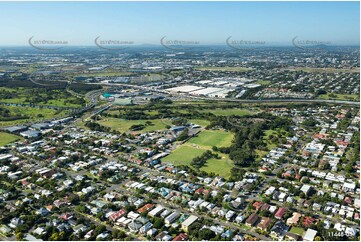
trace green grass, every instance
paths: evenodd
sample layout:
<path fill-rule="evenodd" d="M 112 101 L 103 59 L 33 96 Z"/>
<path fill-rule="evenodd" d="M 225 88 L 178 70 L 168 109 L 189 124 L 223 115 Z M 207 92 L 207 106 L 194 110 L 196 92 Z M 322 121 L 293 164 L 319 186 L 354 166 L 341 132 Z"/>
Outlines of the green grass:
<path fill-rule="evenodd" d="M 144 111 L 145 114 L 152 115 L 158 115 L 159 114 L 158 110 L 152 110 L 150 111 Z"/>
<path fill-rule="evenodd" d="M 332 94 L 335 95 L 335 97 L 330 96 L 331 94 L 327 93 L 329 94 L 323 94 L 318 96 L 318 98 L 322 99 L 326 99 L 343 100 L 351 100 L 355 101 L 360 100 L 360 95 L 355 94 Z"/>
<path fill-rule="evenodd" d="M 275 143 L 271 142 L 270 137 L 270 135 L 277 135 L 277 131 L 273 130 L 267 130 L 266 129 L 265 134 L 263 137 L 264 141 L 266 141 L 267 145 L 267 149 L 271 150 L 272 149 L 278 146 Z"/>
<path fill-rule="evenodd" d="M 205 149 L 201 148 L 192 147 L 192 146 L 185 144 L 183 144 L 175 149 L 171 154 L 162 159 L 163 162 L 170 162 L 176 165 L 183 165 L 190 166 L 190 165 L 194 157 L 201 156 L 205 151 Z"/>
<path fill-rule="evenodd" d="M 19 107 L 7 106 L 3 108 L 10 110 L 10 115 L 12 116 L 16 116 L 20 115 L 28 117 L 29 118 L 24 119 L 20 119 L 9 121 L 0 121 L 0 126 L 8 126 L 20 124 L 25 123 L 31 121 L 38 121 L 46 119 L 50 119 L 56 117 L 60 117 L 70 113 L 69 111 L 64 110 L 58 111 L 54 109 L 43 108 L 23 107 Z"/>
<path fill-rule="evenodd" d="M 263 136 L 263 140 L 265 141 L 267 145 L 267 149 L 270 150 L 277 147 L 278 145 L 278 144 L 271 141 L 270 136 L 272 135 L 278 137 L 282 137 L 280 138 L 287 137 L 288 135 L 288 133 L 284 130 L 276 129 L 274 130 L 267 130 L 265 131 L 265 135 Z M 282 134 L 283 133 L 285 134 Z"/>
<path fill-rule="evenodd" d="M 233 136 L 233 134 L 229 132 L 221 131 L 220 131 L 207 130 L 202 132 L 195 137 L 190 139 L 187 143 L 198 145 L 203 147 L 210 148 L 213 146 L 224 147 L 230 146 L 232 142 Z"/>
<path fill-rule="evenodd" d="M 97 122 L 100 124 L 106 126 L 118 131 L 123 132 L 130 132 L 129 128 L 133 125 L 141 124 L 145 125 L 145 124 L 148 120 L 154 124 L 151 126 L 147 126 L 142 130 L 138 132 L 147 132 L 161 130 L 165 130 L 167 125 L 171 126 L 173 125 L 169 119 L 164 119 L 142 120 L 129 120 L 114 118 L 106 118 Z M 205 127 L 210 124 L 210 122 L 206 120 L 200 119 L 191 119 L 190 118 L 189 123 L 197 124 L 203 127 Z M 107 113 L 112 114 L 120 114 L 119 110 L 109 110 L 111 111 L 107 111 Z M 145 111 L 145 113 L 152 115 L 152 114 L 156 114 L 157 111 Z"/>
<path fill-rule="evenodd" d="M 73 100 L 76 98 L 69 98 L 67 99 L 63 98 L 59 98 L 61 99 L 51 100 L 50 100 L 46 102 L 39 102 L 34 105 L 47 106 L 54 106 L 63 107 L 76 108 L 81 107 L 81 105 L 72 103 L 69 103 L 69 100 Z M 22 98 L 3 99 L 0 101 L 5 103 L 24 104 L 29 104 L 29 102 L 26 102 L 26 98 L 24 97 L 20 97 Z"/>
<path fill-rule="evenodd" d="M 114 108 L 116 109 L 111 109 L 104 112 L 112 115 L 124 115 L 128 112 L 130 111 L 126 111 L 122 108 L 120 109 Z M 155 115 L 159 114 L 159 111 L 157 110 L 143 110 L 141 111 L 148 115 Z M 126 108 L 132 109 L 131 105 Z M 139 107 L 138 105 L 136 106 L 132 106 L 135 107 Z"/>
<path fill-rule="evenodd" d="M 69 102 L 70 99 L 77 99 L 75 98 L 71 98 L 69 99 L 62 99 L 52 100 L 45 102 L 40 102 L 39 105 L 48 105 L 52 106 L 67 107 L 76 108 L 81 107 L 81 105 L 72 103 Z"/>
<path fill-rule="evenodd" d="M 306 231 L 302 228 L 298 227 L 292 227 L 290 231 L 290 232 L 298 235 L 303 236 L 303 235 L 305 232 Z"/>
<path fill-rule="evenodd" d="M 10 134 L 4 132 L 0 132 L 0 146 L 4 146 L 8 144 L 17 140 L 23 139 L 21 137 L 16 135 Z"/>
<path fill-rule="evenodd" d="M 168 162 L 178 166 L 182 165 L 187 166 L 191 166 L 191 163 L 194 158 L 203 154 L 207 149 L 197 146 L 193 146 L 187 143 L 182 145 L 177 148 L 168 156 L 162 159 L 163 162 Z M 208 173 L 214 173 L 228 179 L 229 175 L 230 177 L 232 167 L 234 166 L 233 161 L 225 154 L 218 153 L 221 159 L 217 159 L 213 158 L 209 159 L 204 166 L 199 169 Z"/>
<path fill-rule="evenodd" d="M 221 159 L 216 159 L 214 158 L 207 160 L 205 166 L 201 167 L 200 171 L 201 170 L 204 171 L 208 173 L 212 173 L 212 172 L 225 178 L 228 178 L 231 174 L 231 170 L 234 165 L 233 161 L 230 159 L 228 155 L 219 153 L 219 154 L 221 157 Z"/>
<path fill-rule="evenodd" d="M 252 68 L 236 67 L 218 67 L 208 66 L 205 66 L 201 67 L 196 67 L 193 69 L 204 71 L 223 71 L 240 72 L 244 72 L 252 70 Z"/>
<path fill-rule="evenodd" d="M 215 109 L 209 109 L 199 110 L 199 112 L 204 113 L 211 113 L 218 116 L 228 116 L 232 115 L 243 116 L 252 115 L 256 113 L 252 111 L 247 109 L 231 108 L 225 109 L 217 108 Z"/>
<path fill-rule="evenodd" d="M 267 85 L 271 83 L 271 81 L 264 80 L 260 80 L 255 82 L 254 83 L 254 84 Z"/>
<path fill-rule="evenodd" d="M 170 121 L 165 119 L 143 120 L 129 120 L 113 118 L 106 118 L 106 119 L 98 121 L 99 124 L 106 126 L 118 131 L 123 132 L 131 132 L 130 127 L 133 125 L 137 125 L 141 124 L 146 125 L 146 122 L 149 121 L 153 124 L 148 126 L 147 126 L 142 130 L 136 132 L 149 132 L 161 130 L 165 130 L 167 125 L 171 125 Z"/>
<path fill-rule="evenodd" d="M 249 226 L 248 226 L 245 224 L 241 223 L 239 226 L 243 229 L 246 230 L 250 230 L 253 228 Z"/>
<path fill-rule="evenodd" d="M 201 119 L 190 119 L 189 122 L 190 123 L 199 125 L 203 127 L 205 127 L 209 125 L 210 123 L 210 121 Z"/>
<path fill-rule="evenodd" d="M 183 165 L 190 166 L 192 161 L 195 157 L 200 156 L 207 150 L 211 150 L 213 146 L 223 147 L 230 146 L 233 138 L 233 134 L 229 132 L 221 131 L 215 131 L 207 130 L 202 132 L 196 137 L 192 138 L 187 142 L 176 148 L 171 154 L 161 160 L 164 162 L 170 162 L 176 165 Z M 208 173 L 214 173 L 223 177 L 228 178 L 231 170 L 234 165 L 233 161 L 226 154 L 218 153 L 221 159 L 217 159 L 213 158 L 208 160 L 204 166 L 199 169 Z"/>
<path fill-rule="evenodd" d="M 34 90 L 41 90 L 39 94 L 35 94 L 44 97 L 48 96 L 47 95 L 46 90 L 37 89 L 33 88 L 21 88 L 23 87 L 15 88 L 9 88 L 1 87 L 0 89 L 0 93 L 3 92 L 9 92 L 16 93 L 16 97 L 10 98 L 3 98 L 2 97 L 1 102 L 7 103 L 22 104 L 27 104 L 31 103 L 26 99 L 30 99 L 36 95 L 31 92 Z M 75 102 L 80 98 L 76 97 L 75 97 L 63 90 L 58 90 L 60 91 L 54 91 L 52 98 L 54 98 L 53 99 L 42 102 L 37 102 L 33 104 L 38 105 L 46 105 L 53 106 L 66 107 L 77 108 L 83 106 L 81 105 L 76 103 L 72 103 L 70 102 Z"/>
<path fill-rule="evenodd" d="M 257 156 L 256 160 L 259 161 L 267 155 L 269 153 L 267 151 L 257 150 L 255 150 L 255 152 Z"/>

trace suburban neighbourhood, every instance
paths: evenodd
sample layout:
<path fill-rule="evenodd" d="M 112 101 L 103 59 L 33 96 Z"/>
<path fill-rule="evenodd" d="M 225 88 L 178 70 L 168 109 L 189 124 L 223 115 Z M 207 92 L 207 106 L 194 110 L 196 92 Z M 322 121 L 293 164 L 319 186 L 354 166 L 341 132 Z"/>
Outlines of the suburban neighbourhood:
<path fill-rule="evenodd" d="M 262 1 L 116 1 L 42 2 L 0 1 L 0 19 L 3 23 L 0 41 L 0 240 L 5 241 L 360 241 L 360 5 L 358 1 L 282 2 Z"/>

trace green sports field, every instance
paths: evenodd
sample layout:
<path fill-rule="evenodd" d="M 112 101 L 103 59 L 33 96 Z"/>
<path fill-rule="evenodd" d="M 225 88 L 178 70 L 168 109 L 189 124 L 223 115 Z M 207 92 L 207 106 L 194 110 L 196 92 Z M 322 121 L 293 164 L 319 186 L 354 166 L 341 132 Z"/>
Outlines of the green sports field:
<path fill-rule="evenodd" d="M 254 114 L 256 113 L 252 111 L 247 109 L 231 108 L 224 109 L 218 108 L 216 109 L 207 109 L 201 110 L 198 112 L 205 113 L 211 113 L 218 116 L 231 116 L 229 115 L 245 116 Z"/>
<path fill-rule="evenodd" d="M 212 172 L 221 176 L 225 178 L 228 178 L 231 174 L 231 170 L 234 165 L 233 161 L 225 154 L 221 154 L 219 153 L 221 157 L 221 159 L 217 159 L 213 158 L 208 160 L 206 164 L 200 170 L 204 171 L 208 173 L 212 173 Z"/>
<path fill-rule="evenodd" d="M 194 147 L 188 144 L 183 144 L 175 149 L 171 154 L 162 159 L 162 161 L 171 163 L 177 165 L 184 165 L 188 166 L 192 163 L 191 162 L 194 157 L 201 156 L 205 151 L 205 149 Z"/>
<path fill-rule="evenodd" d="M 18 140 L 22 139 L 21 137 L 11 134 L 6 133 L 4 132 L 0 132 L 0 146 L 3 146 L 15 141 Z"/>
<path fill-rule="evenodd" d="M 198 145 L 207 148 L 211 148 L 212 146 L 216 146 L 221 147 L 230 146 L 233 138 L 233 134 L 229 132 L 221 131 L 220 131 L 207 130 L 202 132 L 197 136 L 189 140 L 188 143 Z"/>
<path fill-rule="evenodd" d="M 201 119 L 193 119 L 189 120 L 189 123 L 200 125 L 200 126 L 205 127 L 209 125 L 210 123 L 210 121 Z"/>
<path fill-rule="evenodd" d="M 168 125 L 172 125 L 170 121 L 166 119 L 143 120 L 129 120 L 114 118 L 106 118 L 106 119 L 98 121 L 98 123 L 105 126 L 121 132 L 131 132 L 130 127 L 133 125 L 138 125 L 142 124 L 147 126 L 146 127 L 138 132 L 149 132 L 166 129 L 167 124 Z M 148 121 L 149 121 L 153 124 L 149 125 L 146 125 L 147 120 Z"/>
<path fill-rule="evenodd" d="M 200 156 L 207 150 L 211 150 L 213 146 L 221 147 L 225 147 L 230 146 L 233 138 L 233 134 L 229 132 L 218 130 L 207 130 L 202 132 L 196 137 L 192 138 L 187 142 L 176 148 L 171 154 L 161 160 L 164 162 L 169 162 L 175 165 L 183 165 L 190 166 L 192 161 L 195 157 Z M 208 160 L 206 163 L 200 170 L 204 171 L 208 173 L 213 173 L 217 174 L 226 178 L 230 176 L 230 172 L 233 165 L 233 161 L 229 159 L 228 155 L 224 154 L 218 153 L 221 159 L 217 159 L 213 158 Z"/>

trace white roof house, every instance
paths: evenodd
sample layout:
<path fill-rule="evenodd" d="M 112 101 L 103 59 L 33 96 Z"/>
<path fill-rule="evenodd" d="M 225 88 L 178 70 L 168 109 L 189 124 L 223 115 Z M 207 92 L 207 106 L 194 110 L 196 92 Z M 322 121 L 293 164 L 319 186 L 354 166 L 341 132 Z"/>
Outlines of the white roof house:
<path fill-rule="evenodd" d="M 305 242 L 306 241 L 314 241 L 314 239 L 317 233 L 317 231 L 312 229 L 307 229 L 307 230 L 303 238 Z"/>
<path fill-rule="evenodd" d="M 188 227 L 195 222 L 198 218 L 197 216 L 191 215 L 182 223 L 182 229 L 186 232 L 188 231 Z"/>
<path fill-rule="evenodd" d="M 160 205 L 158 206 L 149 212 L 148 215 L 152 217 L 159 215 L 165 208 L 162 206 Z"/>
<path fill-rule="evenodd" d="M 354 191 L 356 187 L 356 184 L 354 183 L 349 183 L 345 182 L 343 185 L 343 190 L 346 191 Z"/>

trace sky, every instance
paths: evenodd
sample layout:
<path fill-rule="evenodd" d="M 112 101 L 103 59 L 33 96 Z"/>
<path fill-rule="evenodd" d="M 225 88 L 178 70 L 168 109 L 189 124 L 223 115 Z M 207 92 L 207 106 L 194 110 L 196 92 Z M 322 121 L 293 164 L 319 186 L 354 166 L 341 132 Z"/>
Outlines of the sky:
<path fill-rule="evenodd" d="M 104 40 L 131 41 L 135 44 L 159 44 L 161 38 L 165 36 L 169 40 L 196 41 L 202 44 L 224 44 L 227 38 L 231 36 L 235 40 L 262 41 L 270 45 L 290 45 L 293 38 L 297 36 L 298 40 L 326 41 L 334 45 L 359 45 L 360 39 L 360 9 L 359 2 L 0 2 L 0 20 L 1 26 L 0 45 L 28 45 L 29 37 L 40 40 L 67 41 L 69 45 L 94 45 L 94 39 L 99 36 Z"/>

